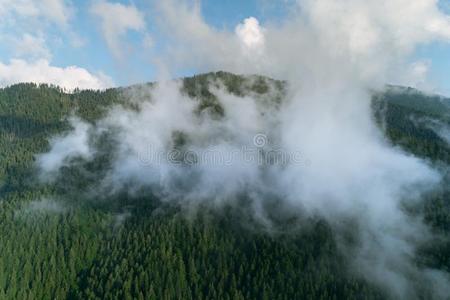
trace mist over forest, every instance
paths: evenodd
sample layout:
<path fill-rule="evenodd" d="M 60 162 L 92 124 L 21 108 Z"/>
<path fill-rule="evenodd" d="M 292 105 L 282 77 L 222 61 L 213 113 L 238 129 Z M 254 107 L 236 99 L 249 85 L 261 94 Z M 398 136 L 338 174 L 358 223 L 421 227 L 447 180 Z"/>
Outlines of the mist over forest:
<path fill-rule="evenodd" d="M 450 107 L 448 71 L 450 32 L 449 6 L 443 0 L 343 0 L 231 1 L 219 4 L 206 0 L 129 1 L 125 0 L 0 0 L 0 207 L 0 299 L 450 299 Z"/>
<path fill-rule="evenodd" d="M 369 198 L 383 196 L 383 191 L 397 184 L 398 178 L 388 177 L 388 182 L 370 182 L 378 189 L 372 193 L 369 185 L 352 195 L 338 187 L 346 182 L 310 181 L 318 191 L 336 190 L 329 194 L 300 194 L 297 203 L 292 195 L 299 184 L 284 185 L 293 167 L 311 176 L 322 158 L 300 151 L 291 156 L 279 135 L 280 125 L 277 121 L 288 98 L 288 83 L 259 76 L 241 76 L 218 71 L 161 84 L 155 83 L 102 91 L 83 91 L 68 93 L 49 85 L 19 84 L 0 90 L 2 157 L 1 190 L 2 224 L 1 289 L 3 298 L 69 298 L 74 299 L 119 298 L 166 299 L 181 298 L 251 298 L 395 298 L 399 295 L 420 298 L 445 298 L 449 255 L 448 229 L 449 224 L 448 183 L 449 144 L 437 128 L 448 128 L 450 100 L 411 89 L 390 86 L 372 95 L 370 110 L 379 143 L 432 178 L 427 185 L 406 185 L 394 206 Z M 157 102 L 167 92 L 177 104 Z M 418 181 L 416 171 L 408 173 L 408 181 Z M 176 117 L 174 123 L 166 124 L 167 114 Z M 246 119 L 238 119 L 246 109 Z M 247 158 L 237 154 L 247 150 Z M 379 212 L 381 220 L 371 220 Z"/>

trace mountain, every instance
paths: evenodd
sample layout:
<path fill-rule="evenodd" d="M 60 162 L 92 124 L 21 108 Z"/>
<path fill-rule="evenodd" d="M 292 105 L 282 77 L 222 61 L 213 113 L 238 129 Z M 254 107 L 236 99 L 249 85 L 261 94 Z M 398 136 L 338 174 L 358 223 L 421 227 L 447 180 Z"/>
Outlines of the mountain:
<path fill-rule="evenodd" d="M 389 297 L 386 291 L 349 271 L 346 265 L 346 257 L 340 250 L 331 225 L 317 217 L 300 218 L 294 215 L 279 220 L 274 212 L 274 226 L 271 231 L 258 230 L 258 220 L 246 210 L 246 202 L 242 200 L 243 210 L 230 205 L 218 211 L 206 206 L 186 216 L 179 205 L 165 202 L 149 189 L 146 193 L 133 194 L 122 192 L 94 202 L 83 189 L 96 187 L 96 174 L 108 167 L 111 146 L 106 136 L 98 157 L 81 168 L 64 167 L 58 181 L 51 183 L 41 181 L 35 163 L 38 155 L 49 150 L 52 137 L 64 134 L 70 129 L 69 117 L 75 115 L 90 124 L 98 123 L 114 105 L 121 105 L 131 110 L 139 109 L 132 96 L 145 97 L 152 84 L 98 91 L 78 91 L 68 93 L 52 85 L 18 84 L 0 90 L 0 254 L 0 299 L 331 299 L 383 299 Z M 447 139 L 450 122 L 450 100 L 439 96 L 431 96 L 409 88 L 388 86 L 385 91 L 374 93 L 372 104 L 374 118 L 384 133 L 388 142 L 402 150 L 427 160 L 431 164 L 445 171 L 450 163 L 450 145 Z M 178 80 L 182 92 L 197 101 L 196 108 L 199 113 L 207 111 L 219 119 L 225 112 L 214 92 L 214 83 L 220 82 L 228 93 L 240 97 L 250 94 L 271 106 L 278 106 L 284 99 L 287 83 L 259 76 L 241 76 L 223 72 L 216 72 Z M 450 267 L 450 204 L 449 191 L 444 188 L 433 191 L 419 206 L 407 207 L 411 214 L 423 215 L 426 223 L 442 237 L 430 242 L 417 253 L 416 264 L 449 271 Z M 418 284 L 418 298 L 428 299 L 432 291 Z M 348 243 L 352 245 L 355 236 L 349 229 Z M 278 212 L 275 201 L 273 211 Z"/>

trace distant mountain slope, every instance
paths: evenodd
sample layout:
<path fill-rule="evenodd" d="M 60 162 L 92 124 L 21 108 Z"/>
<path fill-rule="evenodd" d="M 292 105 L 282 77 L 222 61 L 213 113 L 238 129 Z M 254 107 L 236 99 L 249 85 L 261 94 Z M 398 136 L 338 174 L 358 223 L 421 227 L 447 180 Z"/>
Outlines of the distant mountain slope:
<path fill-rule="evenodd" d="M 450 120 L 450 99 L 442 96 L 426 94 L 418 90 L 412 88 L 396 86 L 388 86 L 382 96 L 383 97 L 392 104 L 402 106 L 415 111 L 446 120 Z"/>
<path fill-rule="evenodd" d="M 433 160 L 438 160 L 450 164 L 450 99 L 435 95 L 428 95 L 417 90 L 410 88 L 388 86 L 385 92 L 375 94 L 373 100 L 373 109 L 376 120 L 387 136 L 393 143 L 400 146 L 416 155 Z"/>

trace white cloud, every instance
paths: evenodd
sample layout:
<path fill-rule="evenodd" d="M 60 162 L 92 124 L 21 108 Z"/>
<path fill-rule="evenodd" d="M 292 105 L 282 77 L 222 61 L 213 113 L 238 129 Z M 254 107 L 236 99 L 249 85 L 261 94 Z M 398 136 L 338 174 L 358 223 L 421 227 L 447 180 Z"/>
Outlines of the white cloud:
<path fill-rule="evenodd" d="M 45 83 L 54 84 L 69 90 L 74 90 L 75 88 L 86 89 L 104 89 L 112 86 L 113 84 L 112 80 L 108 77 L 102 74 L 96 76 L 84 69 L 76 66 L 71 66 L 63 68 L 51 66 L 48 60 L 42 59 L 29 63 L 20 59 L 12 59 L 9 64 L 0 63 L 0 85 L 2 87 L 13 84 L 23 82 Z"/>
<path fill-rule="evenodd" d="M 39 58 L 50 59 L 51 55 L 50 50 L 47 48 L 45 39 L 42 35 L 36 36 L 32 35 L 28 33 L 24 33 L 20 39 L 14 40 L 15 55 L 18 57 L 31 58 Z"/>
<path fill-rule="evenodd" d="M 87 159 L 92 158 L 93 152 L 89 144 L 89 130 L 91 130 L 91 126 L 77 118 L 73 118 L 69 119 L 73 131 L 64 135 L 55 137 L 49 142 L 52 147 L 51 152 L 37 157 L 37 162 L 41 169 L 46 175 L 51 176 L 52 171 L 56 169 L 56 170 L 69 163 L 70 160 L 77 157 L 81 157 Z"/>
<path fill-rule="evenodd" d="M 52 21 L 61 25 L 67 25 L 73 13 L 73 10 L 70 3 L 66 1 L 62 0 L 41 0 L 39 5 L 42 15 Z"/>
<path fill-rule="evenodd" d="M 401 70 L 405 68 L 404 64 L 417 45 L 425 44 L 434 40 L 450 40 L 450 18 L 438 9 L 436 0 L 371 0 L 367 1 L 353 0 L 296 0 L 298 10 L 292 9 L 293 13 L 281 24 L 259 24 L 258 20 L 249 18 L 238 24 L 234 32 L 218 29 L 207 24 L 201 14 L 201 10 L 198 5 L 191 6 L 185 1 L 166 0 L 157 2 L 158 14 L 161 18 L 160 26 L 172 40 L 167 58 L 167 64 L 199 70 L 221 69 L 241 73 L 261 73 L 272 76 L 285 78 L 287 70 L 291 73 L 296 71 L 291 67 L 293 53 L 299 56 L 297 72 L 307 69 L 314 71 L 318 69 L 313 65 L 323 62 L 324 54 L 318 52 L 328 52 L 329 65 L 334 64 L 333 60 L 347 58 L 346 68 L 350 72 L 359 72 L 358 76 L 370 82 L 383 81 L 390 81 L 401 75 Z M 253 46 L 252 54 L 263 46 L 264 51 L 262 56 L 249 55 L 249 51 Z M 320 49 L 310 46 L 320 43 Z"/>
<path fill-rule="evenodd" d="M 75 11 L 70 0 L 0 0 L 0 38 L 2 42 L 2 46 L 8 58 L 20 58 L 29 61 L 40 59 L 50 60 L 52 56 L 49 41 L 55 41 L 60 37 L 73 43 L 76 39 L 76 34 L 70 28 L 70 23 Z M 56 36 L 56 32 L 61 33 L 61 36 Z M 48 34 L 51 30 L 52 35 Z"/>
<path fill-rule="evenodd" d="M 113 3 L 102 1 L 94 4 L 90 9 L 91 13 L 101 19 L 101 30 L 104 38 L 108 46 L 115 56 L 120 58 L 122 55 L 122 49 L 120 40 L 129 30 L 140 31 L 145 31 L 145 22 L 143 13 L 138 10 L 134 5 L 124 5 L 120 3 Z"/>
<path fill-rule="evenodd" d="M 414 62 L 411 67 L 413 75 L 421 80 L 425 80 L 424 79 L 429 70 L 430 64 L 430 62 L 428 61 L 416 61 L 418 62 Z"/>
<path fill-rule="evenodd" d="M 308 0 L 298 0 L 302 4 L 310 18 L 312 24 L 329 43 L 333 39 L 338 42 L 339 50 L 350 51 L 357 55 L 369 55 L 388 48 L 393 48 L 403 54 L 414 49 L 418 43 L 425 43 L 433 39 L 450 39 L 450 22 L 448 17 L 438 9 L 437 0 L 418 0 L 414 1 L 402 0 L 361 1 L 355 0 L 338 1 L 334 0 L 322 0 L 318 1 Z"/>
<path fill-rule="evenodd" d="M 32 0 L 0 0 L 0 15 L 4 18 L 7 16 L 15 18 L 19 18 L 40 17 L 52 22 L 65 26 L 67 24 L 73 13 L 73 9 L 70 1 L 58 0 L 42 0 L 38 1 Z"/>
<path fill-rule="evenodd" d="M 243 56 L 247 59 L 251 56 L 242 51 L 242 42 L 235 33 L 231 33 L 227 31 L 221 31 L 208 25 L 203 19 L 200 7 L 197 2 L 192 6 L 188 5 L 185 1 L 166 0 L 157 2 L 156 6 L 158 15 L 161 16 L 159 25 L 165 33 L 171 44 L 166 57 L 165 56 L 167 66 L 176 68 L 180 67 L 194 68 L 199 71 L 215 69 L 221 69 L 230 71 L 241 72 L 245 70 L 248 63 L 242 60 Z"/>
<path fill-rule="evenodd" d="M 417 61 L 413 62 L 410 66 L 410 74 L 411 79 L 407 82 L 410 86 L 423 89 L 427 89 L 428 81 L 428 75 L 431 65 L 431 61 L 427 60 L 420 60 L 422 61 Z"/>
<path fill-rule="evenodd" d="M 263 31 L 257 19 L 253 17 L 245 19 L 243 23 L 238 25 L 235 30 L 236 34 L 244 47 L 244 49 L 252 53 L 252 52 L 261 53 L 263 49 L 265 43 L 265 39 Z"/>
<path fill-rule="evenodd" d="M 4 17 L 4 16 L 12 13 L 16 13 L 22 16 L 26 17 L 35 16 L 39 14 L 39 13 L 38 9 L 33 1 L 27 0 L 0 0 L 0 16 Z"/>
<path fill-rule="evenodd" d="M 51 62 L 52 54 L 50 41 L 70 42 L 76 46 L 81 46 L 82 41 L 70 27 L 70 22 L 75 12 L 71 0 L 0 0 L 0 37 L 7 57 L 0 61 L 0 87 L 22 82 L 48 83 L 53 84 L 72 90 L 76 88 L 85 89 L 103 89 L 113 85 L 112 79 L 102 73 L 93 74 L 83 68 L 76 66 L 61 67 L 53 66 Z"/>

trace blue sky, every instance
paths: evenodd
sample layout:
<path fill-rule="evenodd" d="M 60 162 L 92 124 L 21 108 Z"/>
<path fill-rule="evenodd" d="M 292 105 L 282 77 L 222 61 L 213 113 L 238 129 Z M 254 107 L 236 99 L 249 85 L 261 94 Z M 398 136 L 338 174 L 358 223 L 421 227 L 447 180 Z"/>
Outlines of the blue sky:
<path fill-rule="evenodd" d="M 0 10 L 0 62 L 7 67 L 12 59 L 21 59 L 27 64 L 31 64 L 40 59 L 45 59 L 49 65 L 58 68 L 64 68 L 74 66 L 89 72 L 92 76 L 110 78 L 109 84 L 124 85 L 155 80 L 158 72 L 153 59 L 166 51 L 167 33 L 161 32 L 158 25 L 161 20 L 152 0 L 41 0 L 0 0 L 0 5 L 11 3 L 7 9 Z M 282 23 L 290 12 L 291 0 L 272 1 L 268 0 L 201 0 L 201 15 L 206 23 L 219 31 L 233 31 L 237 25 L 250 16 L 255 17 L 261 24 Z M 105 33 L 102 29 L 102 18 L 92 12 L 92 7 L 99 3 L 121 3 L 125 8 L 134 7 L 143 19 L 145 24 L 126 24 L 127 28 L 120 37 L 120 44 L 126 46 L 119 58 L 105 38 Z M 429 78 L 436 90 L 450 95 L 450 44 L 446 41 L 437 41 L 417 48 L 412 58 L 426 63 Z M 441 0 L 438 5 L 443 12 L 450 13 L 449 0 Z M 11 79 L 0 79 L 0 84 L 13 83 L 23 77 L 10 75 Z M 176 75 L 188 75 L 195 70 L 180 68 Z M 33 52 L 34 46 L 37 42 L 40 46 L 40 51 Z M 143 41 L 148 38 L 151 43 L 144 48 Z M 23 5 L 17 9 L 17 3 L 22 1 Z M 25 36 L 29 36 L 29 42 L 25 43 Z M 48 3 L 47 7 L 39 3 Z M 22 8 L 28 6 L 28 11 Z"/>
<path fill-rule="evenodd" d="M 87 41 L 82 48 L 73 48 L 68 42 L 56 47 L 54 54 L 54 63 L 61 66 L 74 65 L 82 66 L 93 71 L 100 70 L 113 77 L 116 84 L 122 85 L 155 80 L 157 70 L 147 61 L 151 56 L 159 53 L 158 44 L 164 44 L 166 38 L 156 30 L 149 1 L 136 0 L 132 1 L 122 0 L 113 2 L 127 5 L 131 3 L 145 10 L 147 29 L 156 38 L 154 48 L 138 55 L 126 59 L 126 67 L 116 59 L 108 49 L 97 26 L 99 22 L 89 14 L 89 8 L 93 1 L 87 0 L 72 1 L 76 6 L 77 13 L 74 22 L 74 30 L 80 34 Z M 264 2 L 259 0 L 220 0 L 203 0 L 201 3 L 202 13 L 207 23 L 220 30 L 234 30 L 234 27 L 245 19 L 251 16 L 258 18 L 262 22 L 279 22 L 287 15 L 287 6 L 281 1 L 277 4 L 270 3 L 271 1 Z M 142 36 L 137 33 L 129 32 L 125 40 L 138 45 Z M 183 72 L 176 75 L 190 75 L 191 71 Z"/>

